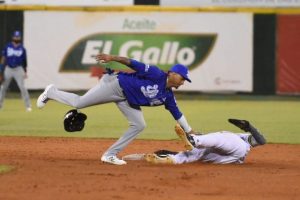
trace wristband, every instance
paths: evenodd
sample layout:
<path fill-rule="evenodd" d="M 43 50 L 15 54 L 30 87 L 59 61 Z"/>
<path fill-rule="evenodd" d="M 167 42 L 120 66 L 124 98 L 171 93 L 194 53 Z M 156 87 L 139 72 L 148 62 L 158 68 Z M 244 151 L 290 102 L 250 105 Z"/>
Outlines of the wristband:
<path fill-rule="evenodd" d="M 181 117 L 181 119 L 180 117 L 177 121 L 187 134 L 189 132 L 193 129 L 189 126 L 189 125 L 185 117 L 184 116 L 183 114 Z"/>

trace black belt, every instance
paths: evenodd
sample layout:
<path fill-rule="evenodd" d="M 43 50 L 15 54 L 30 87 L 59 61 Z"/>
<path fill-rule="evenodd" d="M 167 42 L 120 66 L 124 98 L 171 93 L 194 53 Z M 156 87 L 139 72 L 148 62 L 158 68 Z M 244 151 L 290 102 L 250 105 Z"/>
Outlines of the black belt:
<path fill-rule="evenodd" d="M 11 68 L 24 67 L 22 65 L 14 66 L 6 65 Z"/>

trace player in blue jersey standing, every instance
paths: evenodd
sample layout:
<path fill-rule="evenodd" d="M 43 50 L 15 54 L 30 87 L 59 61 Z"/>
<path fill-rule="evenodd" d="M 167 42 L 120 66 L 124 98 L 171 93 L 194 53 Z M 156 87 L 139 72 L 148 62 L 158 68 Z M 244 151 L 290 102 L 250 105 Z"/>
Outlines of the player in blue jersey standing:
<path fill-rule="evenodd" d="M 116 142 L 102 155 L 101 160 L 104 162 L 119 165 L 127 164 L 126 162 L 118 158 L 117 154 L 122 150 L 145 128 L 146 124 L 140 106 L 155 106 L 164 105 L 170 112 L 175 119 L 187 133 L 195 133 L 192 129 L 178 107 L 173 93 L 171 88 L 177 88 L 184 84 L 184 81 L 192 82 L 188 76 L 188 68 L 180 64 L 174 65 L 167 73 L 155 66 L 145 64 L 135 60 L 119 56 L 103 54 L 96 55 L 96 60 L 105 63 L 113 61 L 118 62 L 127 66 L 136 71 L 132 73 L 119 72 L 104 75 L 98 84 L 82 96 L 58 90 L 53 84 L 47 86 L 45 90 L 39 97 L 37 101 L 37 107 L 40 108 L 44 107 L 47 101 L 51 99 L 78 109 L 94 105 L 102 104 L 114 101 L 120 110 L 129 122 L 129 128 L 120 139 Z"/>
<path fill-rule="evenodd" d="M 16 80 L 18 86 L 21 92 L 22 97 L 24 100 L 27 111 L 32 111 L 31 106 L 29 94 L 27 90 L 24 85 L 24 79 L 27 78 L 26 67 L 27 69 L 27 59 L 26 50 L 22 44 L 21 37 L 21 31 L 15 31 L 12 36 L 12 41 L 6 45 L 2 51 L 2 55 L 0 63 L 0 79 L 2 83 L 0 91 L 0 108 L 2 108 L 5 95 L 12 78 Z"/>

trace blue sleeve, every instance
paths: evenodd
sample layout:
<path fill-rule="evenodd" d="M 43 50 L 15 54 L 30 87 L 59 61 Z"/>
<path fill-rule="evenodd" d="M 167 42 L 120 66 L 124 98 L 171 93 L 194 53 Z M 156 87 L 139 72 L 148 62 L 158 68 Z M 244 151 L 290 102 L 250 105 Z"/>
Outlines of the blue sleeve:
<path fill-rule="evenodd" d="M 164 73 L 162 70 L 155 66 L 151 66 L 135 60 L 134 59 L 130 59 L 130 63 L 129 67 L 133 69 L 133 70 L 137 72 L 137 75 L 142 77 L 156 79 L 160 78 Z"/>
<path fill-rule="evenodd" d="M 173 94 L 169 96 L 168 96 L 165 102 L 165 108 L 170 111 L 170 112 L 176 121 L 177 120 L 180 118 L 181 118 L 182 114 L 179 109 L 176 102 L 174 95 Z"/>
<path fill-rule="evenodd" d="M 129 67 L 135 71 L 137 72 L 141 71 L 145 71 L 146 64 L 143 63 L 135 60 L 134 59 L 130 59 L 130 65 L 127 67 Z"/>

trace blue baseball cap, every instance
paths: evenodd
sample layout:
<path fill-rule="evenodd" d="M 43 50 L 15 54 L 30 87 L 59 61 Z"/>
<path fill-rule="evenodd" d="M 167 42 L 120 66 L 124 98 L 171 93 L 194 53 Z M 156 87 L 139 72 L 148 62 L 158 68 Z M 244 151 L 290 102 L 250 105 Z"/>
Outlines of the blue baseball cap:
<path fill-rule="evenodd" d="M 22 35 L 20 31 L 14 31 L 12 35 L 12 37 L 21 37 Z"/>
<path fill-rule="evenodd" d="M 186 80 L 189 82 L 191 82 L 191 81 L 188 76 L 188 68 L 186 66 L 179 64 L 175 64 L 177 65 L 172 66 L 170 70 L 168 71 L 173 72 L 179 74 Z"/>

